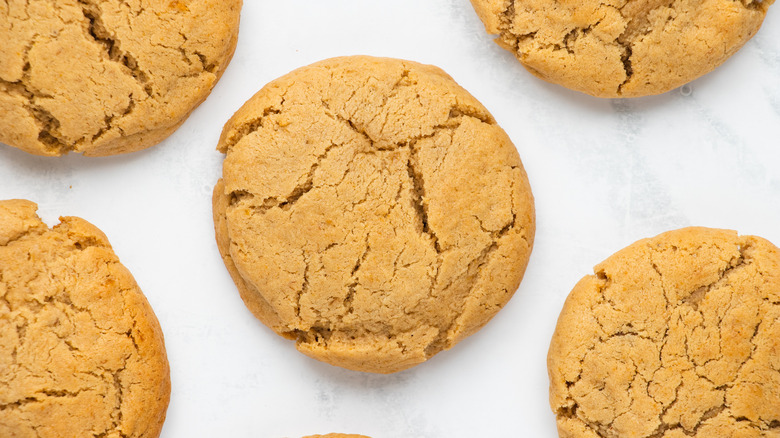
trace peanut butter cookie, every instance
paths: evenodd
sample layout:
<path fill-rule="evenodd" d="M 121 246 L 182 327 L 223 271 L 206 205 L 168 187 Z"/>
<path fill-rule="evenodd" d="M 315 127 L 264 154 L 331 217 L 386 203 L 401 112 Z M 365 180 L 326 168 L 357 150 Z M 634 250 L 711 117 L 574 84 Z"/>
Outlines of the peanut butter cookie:
<path fill-rule="evenodd" d="M 225 126 L 218 149 L 226 154 L 222 178 L 216 185 L 213 198 L 217 240 L 223 259 L 251 312 L 280 335 L 296 340 L 298 349 L 311 357 L 350 369 L 386 374 L 412 367 L 475 332 L 503 307 L 518 287 L 530 254 L 535 230 L 533 197 L 516 148 L 485 108 L 440 69 L 407 61 L 360 56 L 330 59 L 299 69 L 270 83 L 247 102 Z"/>
<path fill-rule="evenodd" d="M 758 30 L 773 0 L 611 0 L 606 2 L 593 0 L 569 0 L 552 2 L 541 0 L 471 0 L 489 33 L 498 35 L 496 42 L 513 53 L 531 73 L 545 80 L 598 97 L 634 97 L 662 93 L 682 85 L 713 70 L 743 46 Z"/>
<path fill-rule="evenodd" d="M 371 438 L 363 435 L 350 434 L 346 434 L 332 433 L 331 434 L 321 435 L 314 435 L 303 437 L 304 438 Z"/>
<path fill-rule="evenodd" d="M 595 275 L 583 277 L 570 294 L 558 321 L 549 352 L 548 367 L 551 381 L 550 404 L 557 417 L 559 436 L 568 438 L 623 437 L 649 438 L 722 437 L 780 437 L 780 250 L 766 240 L 752 236 L 738 236 L 736 232 L 703 228 L 685 228 L 633 243 L 595 267 Z"/>
<path fill-rule="evenodd" d="M 0 49 L 0 141 L 34 154 L 54 156 L 74 151 L 93 156 L 118 154 L 135 151 L 154 145 L 170 135 L 207 96 L 229 62 L 236 46 L 241 0 L 105 0 L 10 0 L 0 4 L 0 35 L 4 36 Z"/>
<path fill-rule="evenodd" d="M 29 201 L 0 201 L 0 436 L 20 438 L 105 437 L 147 438 L 158 437 L 164 420 L 170 392 L 169 370 L 160 327 L 152 310 L 129 272 L 119 263 L 106 238 L 97 228 L 81 219 L 73 217 L 61 218 L 61 224 L 49 229 L 36 215 L 37 206 Z"/>

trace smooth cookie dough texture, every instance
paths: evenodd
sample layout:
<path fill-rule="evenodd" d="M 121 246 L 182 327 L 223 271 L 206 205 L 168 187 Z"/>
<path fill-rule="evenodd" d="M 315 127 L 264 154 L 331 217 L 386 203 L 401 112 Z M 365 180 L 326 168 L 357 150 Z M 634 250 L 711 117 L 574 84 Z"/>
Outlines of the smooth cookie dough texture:
<path fill-rule="evenodd" d="M 780 250 L 766 240 L 752 236 L 739 236 L 732 231 L 688 227 L 634 243 L 595 267 L 595 275 L 584 277 L 571 292 L 560 316 L 549 352 L 548 367 L 551 381 L 550 404 L 557 417 L 559 436 L 567 438 L 623 437 L 642 438 L 780 438 Z"/>
<path fill-rule="evenodd" d="M 91 156 L 109 155 L 136 151 L 154 145 L 170 135 L 207 96 L 232 57 L 237 38 L 241 0 L 8 0 L 0 4 L 0 142 L 40 155 L 55 156 L 74 151 Z"/>
<path fill-rule="evenodd" d="M 412 367 L 478 330 L 507 302 L 518 287 L 530 254 L 535 229 L 533 197 L 516 148 L 485 108 L 440 69 L 407 61 L 366 57 L 347 57 L 327 60 L 299 69 L 270 83 L 246 103 L 225 126 L 218 149 L 226 154 L 222 177 L 214 191 L 214 215 L 218 246 L 247 306 L 261 320 L 281 335 L 297 341 L 297 348 L 311 357 L 350 369 L 386 374 Z"/>
<path fill-rule="evenodd" d="M 0 201 L 0 437 L 27 438 L 97 437 L 114 438 L 158 438 L 164 420 L 170 392 L 169 370 L 160 327 L 152 310 L 129 272 L 119 263 L 106 238 L 98 229 L 81 219 L 73 217 L 61 218 L 61 223 L 50 229 L 36 216 L 36 205 L 28 201 Z"/>
<path fill-rule="evenodd" d="M 598 97 L 633 97 L 663 93 L 708 73 L 741 48 L 759 29 L 772 0 L 565 0 L 552 2 L 544 0 L 471 0 L 489 33 L 498 35 L 497 43 L 513 53 L 531 73 L 545 80 Z"/>

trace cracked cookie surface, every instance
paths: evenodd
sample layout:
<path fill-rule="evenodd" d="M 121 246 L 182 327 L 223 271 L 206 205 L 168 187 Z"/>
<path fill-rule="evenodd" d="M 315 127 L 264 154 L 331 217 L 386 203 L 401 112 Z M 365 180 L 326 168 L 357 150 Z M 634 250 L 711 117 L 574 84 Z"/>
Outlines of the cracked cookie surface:
<path fill-rule="evenodd" d="M 571 292 L 562 310 L 548 354 L 548 367 L 551 383 L 550 404 L 557 417 L 559 436 L 572 438 L 619 437 L 654 438 L 717 437 L 721 438 L 780 437 L 780 250 L 769 242 L 756 236 L 739 236 L 733 231 L 687 227 L 634 243 L 595 267 L 595 275 L 584 277 Z"/>
<path fill-rule="evenodd" d="M 169 371 L 160 328 L 155 315 L 130 274 L 119 262 L 104 235 L 87 221 L 73 217 L 61 218 L 61 223 L 50 229 L 36 215 L 37 206 L 28 200 L 0 201 L 0 437 L 24 438 L 98 437 L 105 438 L 149 438 L 158 437 L 164 420 L 170 392 Z"/>
<path fill-rule="evenodd" d="M 758 30 L 773 0 L 570 0 L 552 2 L 541 0 L 471 0 L 488 33 L 498 35 L 496 42 L 513 53 L 531 73 L 550 82 L 599 97 L 635 97 L 662 93 L 682 85 L 713 70 L 743 46 Z"/>
<path fill-rule="evenodd" d="M 236 45 L 241 0 L 10 0 L 0 3 L 0 82 L 0 141 L 34 154 L 52 156 L 73 152 L 94 156 L 131 152 L 154 145 L 170 135 L 207 96 L 229 62 Z"/>
<path fill-rule="evenodd" d="M 530 254 L 535 229 L 533 197 L 516 148 L 485 108 L 440 69 L 407 61 L 359 56 L 330 59 L 299 69 L 270 83 L 246 103 L 225 126 L 218 149 L 226 154 L 222 177 L 213 191 L 215 228 L 221 254 L 247 306 L 263 322 L 281 335 L 297 341 L 298 350 L 321 361 L 356 370 L 389 373 L 412 367 L 478 330 L 506 303 L 518 287 Z"/>

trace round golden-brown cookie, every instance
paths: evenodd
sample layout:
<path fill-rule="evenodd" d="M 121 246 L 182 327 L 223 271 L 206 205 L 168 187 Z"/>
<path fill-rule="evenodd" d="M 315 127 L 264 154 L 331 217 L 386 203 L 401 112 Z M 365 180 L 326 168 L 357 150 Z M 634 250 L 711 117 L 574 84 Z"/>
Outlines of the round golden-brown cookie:
<path fill-rule="evenodd" d="M 551 407 L 557 416 L 559 435 L 568 438 L 625 437 L 681 438 L 690 437 L 780 437 L 780 250 L 765 239 L 752 236 L 738 236 L 736 232 L 703 228 L 685 228 L 636 242 L 594 267 L 595 275 L 584 277 L 571 292 L 560 315 L 548 356 Z"/>
<path fill-rule="evenodd" d="M 478 330 L 507 302 L 519 285 L 530 254 L 535 230 L 533 197 L 516 148 L 486 109 L 439 68 L 407 61 L 359 56 L 330 59 L 296 70 L 266 85 L 235 114 L 225 127 L 217 149 L 226 153 L 222 178 L 215 187 L 213 199 L 217 241 L 224 260 L 247 306 L 258 318 L 282 336 L 296 340 L 298 349 L 311 357 L 353 370 L 388 373 L 415 366 Z"/>
<path fill-rule="evenodd" d="M 758 30 L 773 0 L 612 0 L 605 2 L 594 0 L 571 0 L 551 2 L 542 0 L 471 0 L 489 33 L 498 35 L 496 42 L 516 56 L 531 73 L 545 80 L 598 97 L 634 97 L 662 93 L 684 84 L 714 69 L 742 47 Z"/>
<path fill-rule="evenodd" d="M 74 217 L 61 218 L 61 223 L 50 229 L 36 215 L 37 206 L 28 200 L 0 201 L 0 436 L 20 438 L 91 437 L 158 438 L 164 420 L 170 392 L 169 370 L 159 323 L 131 275 L 119 262 L 104 234 L 88 222 Z"/>
<path fill-rule="evenodd" d="M 93 156 L 118 154 L 135 151 L 154 145 L 170 135 L 207 96 L 229 62 L 236 46 L 241 0 L 46 0 L 11 0 L 0 5 L 0 34 L 4 35 L 0 49 L 0 141 L 34 154 L 54 156 L 74 151 Z"/>

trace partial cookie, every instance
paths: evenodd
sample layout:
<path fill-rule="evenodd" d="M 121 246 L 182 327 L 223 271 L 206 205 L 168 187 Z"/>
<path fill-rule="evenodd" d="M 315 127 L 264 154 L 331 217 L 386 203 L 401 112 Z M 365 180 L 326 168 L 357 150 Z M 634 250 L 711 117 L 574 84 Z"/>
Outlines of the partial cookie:
<path fill-rule="evenodd" d="M 156 144 L 171 134 L 207 96 L 227 65 L 236 46 L 241 0 L 175 0 L 171 1 L 73 0 L 35 1 L 11 0 L 0 5 L 0 34 L 4 35 L 0 49 L 0 141 L 34 154 L 52 156 L 73 152 L 94 156 L 118 154 L 140 150 Z"/>
<path fill-rule="evenodd" d="M 534 233 L 534 205 L 528 180 L 515 147 L 485 108 L 439 68 L 407 61 L 360 56 L 330 59 L 294 71 L 272 82 L 250 99 L 225 126 L 218 149 L 226 154 L 222 178 L 215 187 L 213 199 L 217 241 L 224 260 L 247 306 L 258 318 L 282 336 L 296 340 L 298 349 L 311 357 L 354 370 L 388 373 L 413 367 L 478 330 L 505 305 L 519 285 L 531 251 Z"/>
<path fill-rule="evenodd" d="M 623 437 L 683 438 L 688 437 L 780 437 L 780 250 L 769 242 L 756 236 L 738 236 L 736 232 L 703 228 L 685 228 L 633 243 L 595 267 L 595 275 L 584 277 L 571 292 L 560 315 L 547 358 L 551 383 L 550 404 L 557 417 L 559 436 L 570 438 Z"/>
<path fill-rule="evenodd" d="M 633 97 L 663 93 L 708 73 L 735 53 L 757 32 L 773 0 L 614 0 L 606 2 L 587 0 L 552 2 L 540 0 L 472 0 L 473 5 L 489 33 L 498 35 L 496 42 L 514 54 L 531 73 L 545 80 L 598 97 Z"/>
<path fill-rule="evenodd" d="M 169 370 L 159 323 L 148 303 L 130 274 L 120 263 L 102 232 L 84 220 L 73 217 L 61 218 L 61 223 L 50 229 L 36 216 L 37 205 L 27 200 L 0 201 L 0 436 L 22 438 L 99 437 L 158 438 L 164 420 L 170 392 Z"/>
<path fill-rule="evenodd" d="M 350 434 L 346 434 L 332 433 L 331 434 L 321 435 L 314 435 L 303 437 L 304 438 L 371 438 L 363 435 Z"/>

